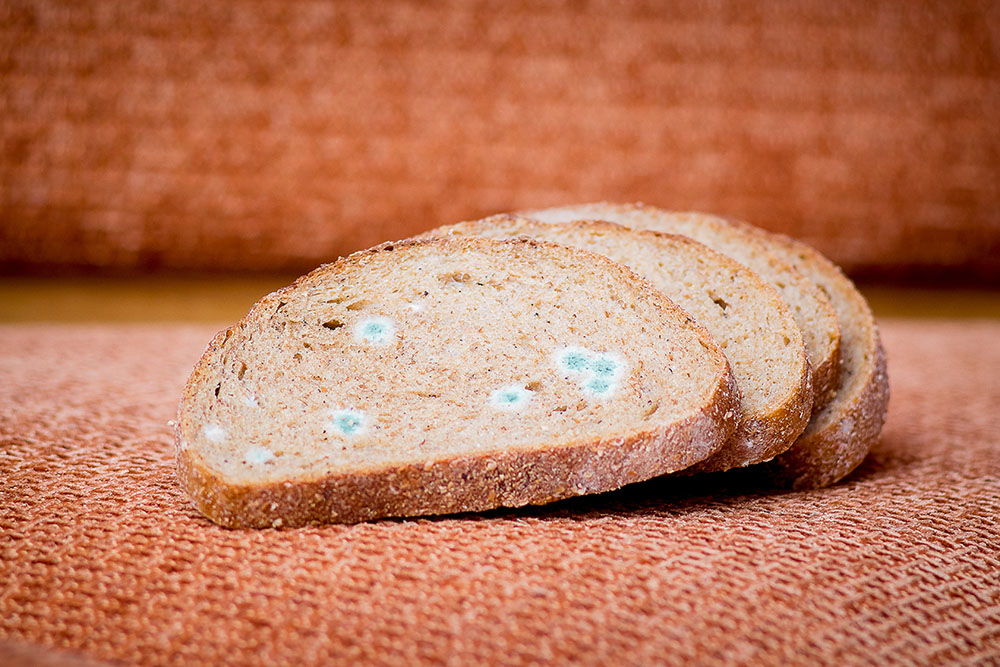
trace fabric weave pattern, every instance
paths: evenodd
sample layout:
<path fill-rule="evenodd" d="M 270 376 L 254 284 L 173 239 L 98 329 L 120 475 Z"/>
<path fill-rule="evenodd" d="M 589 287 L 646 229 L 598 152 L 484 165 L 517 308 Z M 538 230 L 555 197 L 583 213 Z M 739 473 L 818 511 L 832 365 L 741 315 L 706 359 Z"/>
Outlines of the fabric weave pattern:
<path fill-rule="evenodd" d="M 976 664 L 1000 658 L 1000 582 L 997 578 L 1000 510 L 999 323 L 885 321 L 893 400 L 882 440 L 859 470 L 835 487 L 805 493 L 778 492 L 728 474 L 686 479 L 658 479 L 617 492 L 539 507 L 481 514 L 287 530 L 226 531 L 196 514 L 176 483 L 169 428 L 183 381 L 213 331 L 195 325 L 4 325 L 0 336 L 0 639 L 76 651 L 90 658 L 138 664 L 358 664 L 577 662 L 583 664 Z"/>

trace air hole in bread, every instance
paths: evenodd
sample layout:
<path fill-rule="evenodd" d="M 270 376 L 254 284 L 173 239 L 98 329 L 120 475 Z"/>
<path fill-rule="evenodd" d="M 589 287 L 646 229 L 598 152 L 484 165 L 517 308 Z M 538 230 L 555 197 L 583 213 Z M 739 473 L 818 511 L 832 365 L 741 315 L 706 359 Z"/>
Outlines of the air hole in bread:
<path fill-rule="evenodd" d="M 730 306 L 722 297 L 713 296 L 712 299 L 714 303 L 718 306 L 724 311 Z"/>
<path fill-rule="evenodd" d="M 542 385 L 541 381 L 533 381 L 526 384 L 524 387 L 530 391 L 536 392 L 541 389 Z"/>
<path fill-rule="evenodd" d="M 238 380 L 243 380 L 245 374 L 248 369 L 247 365 L 241 361 L 241 366 L 237 374 Z"/>
<path fill-rule="evenodd" d="M 351 303 L 346 306 L 347 310 L 356 311 L 364 309 L 371 302 L 365 299 L 361 299 Z"/>
<path fill-rule="evenodd" d="M 331 330 L 335 330 L 344 326 L 343 322 L 337 319 L 332 319 L 322 324 L 323 327 Z"/>
<path fill-rule="evenodd" d="M 221 382 L 216 385 L 216 386 L 214 390 L 214 393 L 217 399 L 219 397 L 221 389 Z"/>

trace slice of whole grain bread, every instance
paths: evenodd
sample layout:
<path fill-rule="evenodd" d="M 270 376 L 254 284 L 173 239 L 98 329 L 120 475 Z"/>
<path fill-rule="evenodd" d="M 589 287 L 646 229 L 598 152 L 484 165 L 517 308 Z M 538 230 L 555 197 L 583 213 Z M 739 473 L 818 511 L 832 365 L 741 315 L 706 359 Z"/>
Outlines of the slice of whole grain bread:
<path fill-rule="evenodd" d="M 813 410 L 819 410 L 832 399 L 839 385 L 839 355 L 841 335 L 837 315 L 827 295 L 797 269 L 788 259 L 777 254 L 765 240 L 727 219 L 700 213 L 674 212 L 642 204 L 594 203 L 520 212 L 519 215 L 550 222 L 562 222 L 581 219 L 601 219 L 636 229 L 643 229 L 688 236 L 732 258 L 751 269 L 774 287 L 791 307 L 797 323 L 803 335 L 812 372 L 812 381 L 814 401 Z"/>
<path fill-rule="evenodd" d="M 745 223 L 736 223 L 746 232 L 760 238 L 777 255 L 793 265 L 828 294 L 838 316 L 841 331 L 840 384 L 833 400 L 813 415 L 804 433 L 789 450 L 764 466 L 764 470 L 773 480 L 796 489 L 817 488 L 835 483 L 850 473 L 861 463 L 877 440 L 885 421 L 889 398 L 889 386 L 885 353 L 874 317 L 865 299 L 839 268 L 810 246 L 784 235 L 770 233 Z"/>
<path fill-rule="evenodd" d="M 567 223 L 549 223 L 511 215 L 498 215 L 486 219 L 439 227 L 423 236 L 506 238 L 527 237 L 595 252 L 625 265 L 641 275 L 704 326 L 723 349 L 733 369 L 742 396 L 740 426 L 722 449 L 695 466 L 694 471 L 719 471 L 766 461 L 788 449 L 806 426 L 812 405 L 809 369 L 801 333 L 787 305 L 773 288 L 743 265 L 687 237 L 630 229 L 613 223 L 580 221 Z"/>
<path fill-rule="evenodd" d="M 511 507 L 603 491 L 691 466 L 717 451 L 736 429 L 739 396 L 733 374 L 722 352 L 707 331 L 635 273 L 598 255 L 550 244 L 525 240 L 499 241 L 472 238 L 388 243 L 328 264 L 260 300 L 240 322 L 215 336 L 183 390 L 176 428 L 179 477 L 197 508 L 214 521 L 229 527 L 287 526 Z"/>

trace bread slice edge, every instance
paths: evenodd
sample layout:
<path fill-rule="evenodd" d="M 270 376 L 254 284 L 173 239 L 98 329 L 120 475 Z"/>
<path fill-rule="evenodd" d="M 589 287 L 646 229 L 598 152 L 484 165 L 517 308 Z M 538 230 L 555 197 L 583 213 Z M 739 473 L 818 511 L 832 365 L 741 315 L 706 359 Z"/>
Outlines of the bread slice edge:
<path fill-rule="evenodd" d="M 856 350 L 844 349 L 841 355 L 841 384 L 833 400 L 821 410 L 815 413 L 803 434 L 789 450 L 764 465 L 763 470 L 774 482 L 798 490 L 824 487 L 840 481 L 858 467 L 878 440 L 887 415 L 890 391 L 887 370 L 887 358 L 876 321 L 864 297 L 838 267 L 811 246 L 785 235 L 767 232 L 742 223 L 780 249 L 785 256 L 810 265 L 818 283 L 830 293 L 835 306 L 840 298 L 860 315 L 860 327 L 852 327 L 844 308 L 838 308 L 838 319 L 843 319 L 840 330 L 862 347 Z M 864 359 L 859 367 L 851 359 L 857 354 Z M 847 346 L 855 343 L 849 339 Z"/>

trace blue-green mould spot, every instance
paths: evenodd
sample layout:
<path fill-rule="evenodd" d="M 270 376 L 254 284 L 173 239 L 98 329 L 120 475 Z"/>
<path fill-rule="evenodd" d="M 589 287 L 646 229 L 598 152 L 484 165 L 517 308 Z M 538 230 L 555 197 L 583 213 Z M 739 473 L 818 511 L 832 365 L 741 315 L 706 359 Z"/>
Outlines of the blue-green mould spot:
<path fill-rule="evenodd" d="M 615 375 L 619 366 L 617 360 L 605 355 L 603 355 L 591 361 L 590 368 L 597 376 L 604 377 L 610 377 Z"/>
<path fill-rule="evenodd" d="M 594 394 L 601 395 L 608 393 L 611 389 L 611 381 L 602 377 L 595 377 L 586 384 L 586 389 Z"/>
<path fill-rule="evenodd" d="M 384 335 L 386 328 L 384 324 L 380 322 L 368 322 L 363 329 L 363 336 L 370 339 Z"/>
<path fill-rule="evenodd" d="M 591 396 L 603 399 L 615 394 L 618 379 L 623 375 L 626 365 L 623 359 L 614 352 L 595 352 L 582 347 L 563 347 L 554 352 L 554 358 L 560 370 L 575 376 L 576 384 L 582 392 Z"/>
<path fill-rule="evenodd" d="M 509 404 L 518 402 L 520 399 L 520 394 L 514 391 L 504 391 L 499 394 L 498 400 L 502 403 Z"/>
<path fill-rule="evenodd" d="M 590 355 L 588 351 L 580 348 L 566 348 L 558 352 L 558 363 L 562 369 L 572 372 L 586 372 L 590 363 Z"/>
<path fill-rule="evenodd" d="M 351 436 L 356 434 L 363 430 L 365 426 L 365 417 L 363 413 L 359 411 L 351 409 L 344 409 L 333 412 L 331 424 L 339 433 L 345 436 Z"/>
<path fill-rule="evenodd" d="M 355 335 L 358 340 L 372 344 L 379 345 L 388 343 L 395 333 L 395 327 L 390 319 L 383 317 L 371 317 L 363 320 L 355 326 Z"/>
<path fill-rule="evenodd" d="M 518 385 L 509 385 L 496 390 L 491 394 L 490 401 L 494 407 L 504 410 L 510 410 L 522 407 L 530 401 L 533 392 L 530 390 Z"/>
<path fill-rule="evenodd" d="M 563 357 L 563 361 L 565 366 L 570 370 L 577 371 L 581 371 L 586 369 L 588 362 L 587 357 L 578 352 L 572 352 Z"/>

